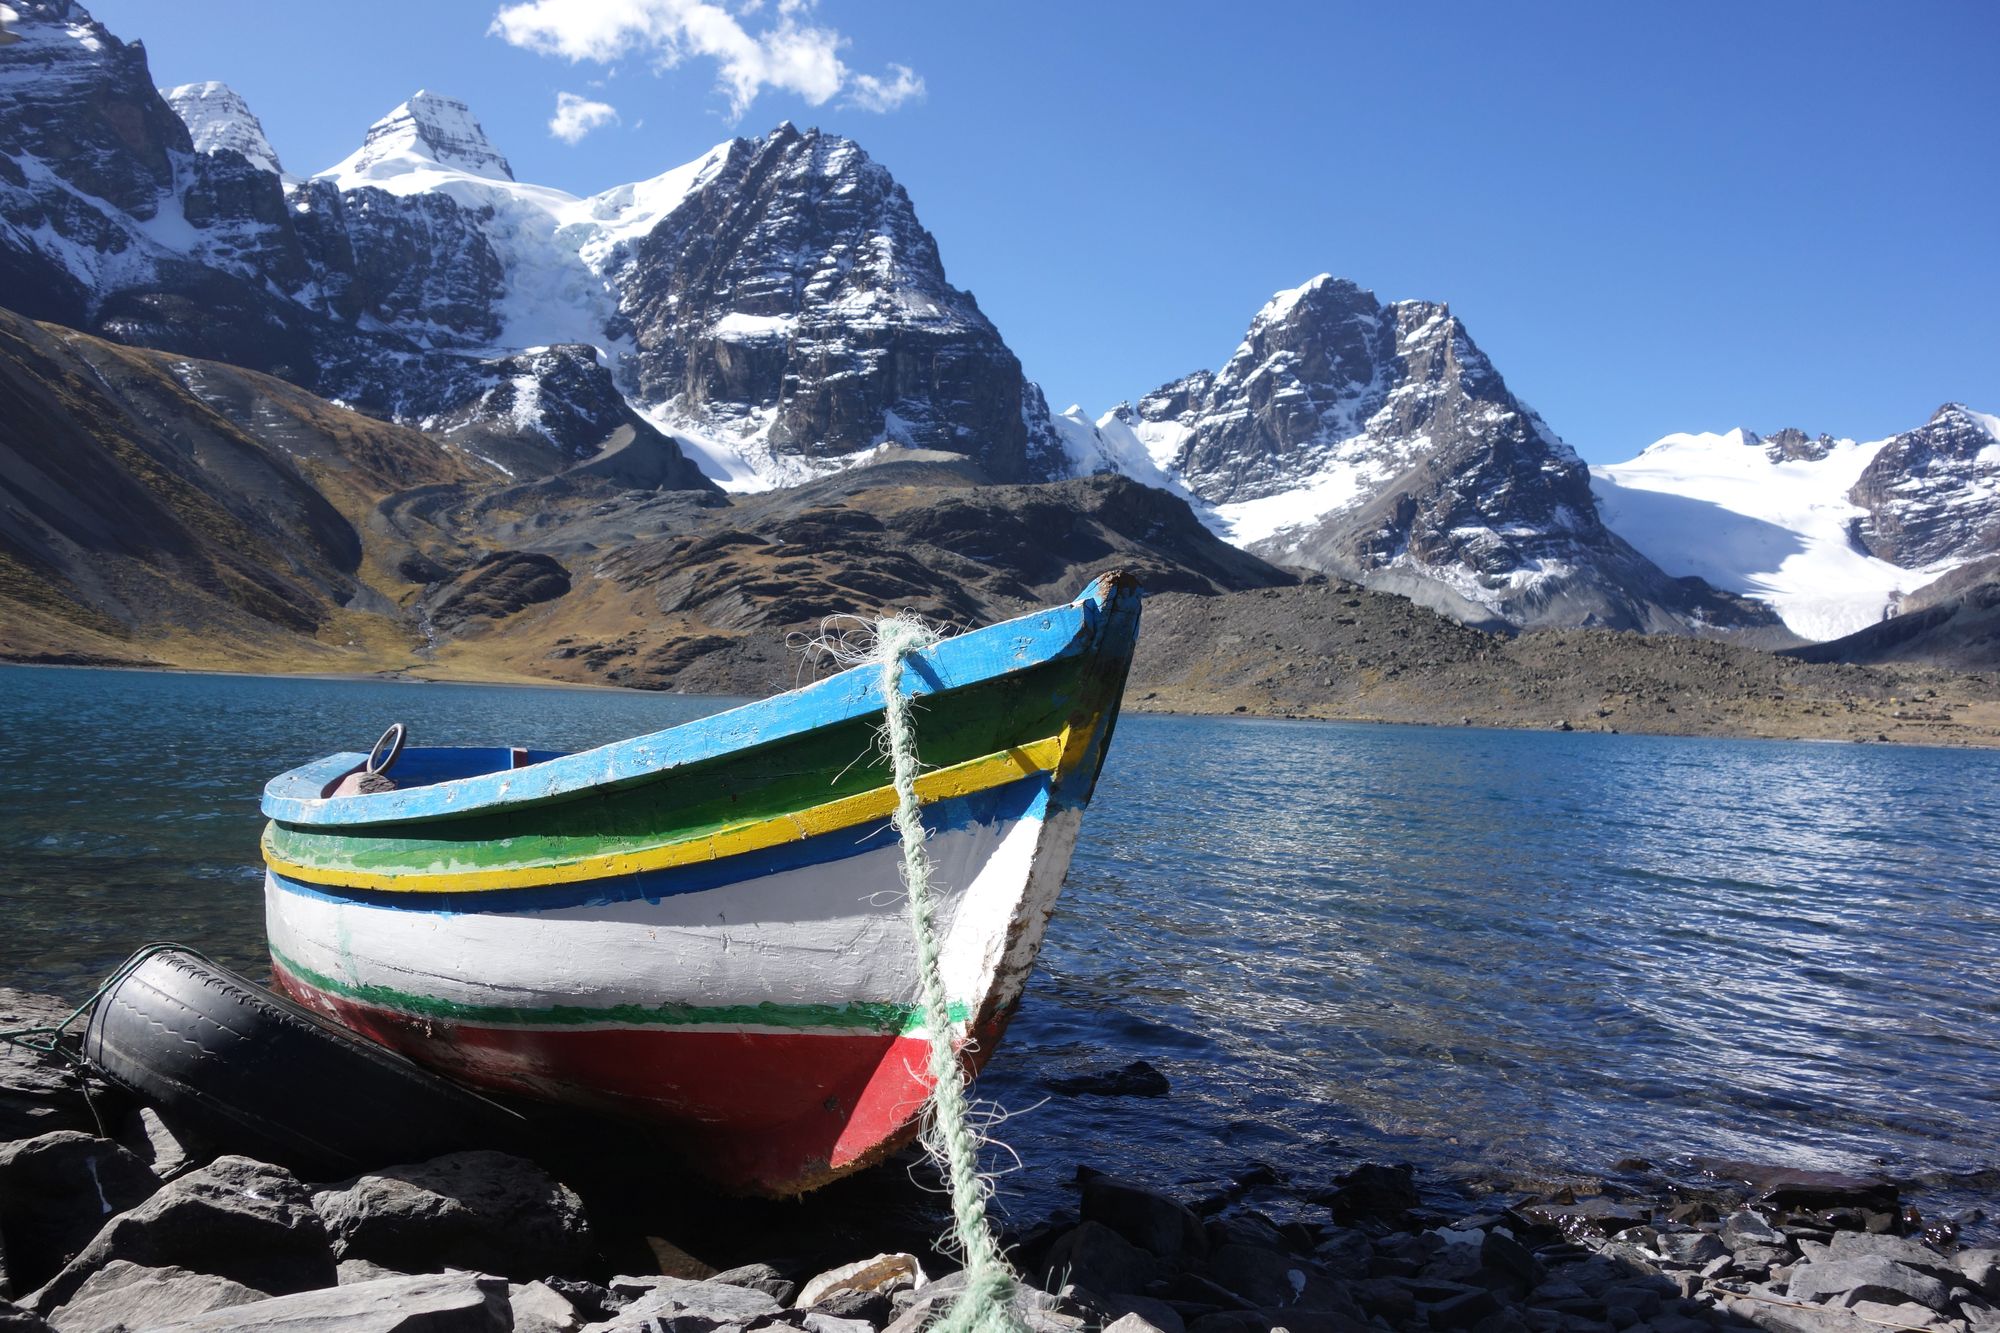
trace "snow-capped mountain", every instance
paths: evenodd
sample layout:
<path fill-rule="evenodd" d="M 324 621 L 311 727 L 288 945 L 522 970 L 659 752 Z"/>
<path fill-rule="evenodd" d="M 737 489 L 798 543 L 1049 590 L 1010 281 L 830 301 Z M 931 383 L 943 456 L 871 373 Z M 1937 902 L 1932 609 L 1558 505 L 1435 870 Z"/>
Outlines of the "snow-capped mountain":
<path fill-rule="evenodd" d="M 1240 345 L 1220 371 L 1190 374 L 1104 416 L 1087 436 L 1076 415 L 1057 420 L 1076 465 L 1155 475 L 1198 500 L 1217 531 L 1267 559 L 1322 570 L 1415 598 L 1464 620 L 1518 625 L 1587 624 L 1654 630 L 1763 626 L 1772 622 L 1757 610 L 1668 577 L 1604 527 L 1581 462 L 1534 412 L 1519 402 L 1445 305 L 1421 301 L 1383 302 L 1351 282 L 1324 275 L 1275 296 L 1254 316 Z"/>
<path fill-rule="evenodd" d="M 231 152 L 241 155 L 252 168 L 273 175 L 283 176 L 279 159 L 262 126 L 242 97 L 224 83 L 209 81 L 160 90 L 163 97 L 188 130 L 193 151 L 207 155 Z"/>
<path fill-rule="evenodd" d="M 251 109 L 221 83 L 154 90 L 141 47 L 123 43 L 68 0 L 23 0 L 20 43 L 0 49 L 0 276 L 16 309 L 126 341 L 266 369 L 369 413 L 412 424 L 450 420 L 473 451 L 495 384 L 559 362 L 563 378 L 530 396 L 508 391 L 506 415 L 490 419 L 495 467 L 521 467 L 524 413 L 546 445 L 541 471 L 585 459 L 639 415 L 642 430 L 673 439 L 725 484 L 749 489 L 819 476 L 896 445 L 967 453 L 997 480 L 1042 480 L 1064 471 L 1060 445 L 1017 361 L 969 295 L 948 285 L 936 247 L 900 186 L 852 142 L 784 125 L 761 139 L 736 139 L 662 175 L 586 197 L 519 181 L 465 104 L 425 90 L 372 124 L 354 154 L 305 180 L 286 178 Z M 538 353 L 569 345 L 594 348 L 594 366 Z"/>
<path fill-rule="evenodd" d="M 1764 438 L 1740 428 L 1723 434 L 1669 434 L 1627 463 L 1592 468 L 1592 487 L 1607 523 L 1661 567 L 1767 603 L 1801 637 L 1823 641 L 1853 633 L 1900 611 L 1908 595 L 1974 560 L 2000 554 L 2000 419 L 1948 403 L 1924 426 L 1881 441 L 1863 442 L 1787 430 Z"/>

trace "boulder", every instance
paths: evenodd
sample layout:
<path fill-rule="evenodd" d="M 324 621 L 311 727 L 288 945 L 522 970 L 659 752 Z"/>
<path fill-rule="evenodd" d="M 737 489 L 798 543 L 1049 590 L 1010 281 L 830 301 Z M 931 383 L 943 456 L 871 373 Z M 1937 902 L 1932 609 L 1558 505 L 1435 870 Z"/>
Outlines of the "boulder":
<path fill-rule="evenodd" d="M 337 1266 L 337 1285 L 356 1285 L 386 1278 L 406 1275 L 401 1271 L 360 1259 L 340 1260 Z"/>
<path fill-rule="evenodd" d="M 116 1260 L 91 1275 L 68 1302 L 49 1314 L 49 1322 L 60 1333 L 114 1333 L 118 1330 L 157 1327 L 230 1306 L 266 1300 L 267 1294 L 225 1278 L 175 1267 L 153 1268 Z"/>
<path fill-rule="evenodd" d="M 1157 1259 L 1099 1221 L 1084 1221 L 1055 1241 L 1043 1258 L 1044 1285 L 1055 1289 L 1069 1282 L 1106 1296 L 1142 1293 L 1151 1280 L 1162 1275 L 1162 1266 Z"/>
<path fill-rule="evenodd" d="M 1857 1232 L 1835 1232 L 1829 1244 L 1829 1257 L 1839 1259 L 1866 1254 L 1876 1255 L 1935 1277 L 1949 1285 L 1963 1281 L 1964 1273 L 1957 1262 L 1913 1238 Z"/>
<path fill-rule="evenodd" d="M 1202 1220 L 1189 1209 L 1162 1194 L 1106 1176 L 1095 1176 L 1083 1182 L 1081 1212 L 1084 1220 L 1100 1222 L 1144 1250 L 1169 1263 L 1185 1263 L 1199 1258 L 1209 1248 Z"/>
<path fill-rule="evenodd" d="M 502 1278 L 466 1273 L 400 1275 L 370 1283 L 313 1290 L 221 1309 L 157 1329 L 154 1333 L 236 1333 L 240 1330 L 282 1330 L 286 1333 L 510 1333 L 514 1315 L 508 1302 L 509 1284 Z"/>
<path fill-rule="evenodd" d="M 1699 1268 L 1714 1260 L 1729 1255 L 1729 1249 L 1719 1238 L 1706 1232 L 1689 1231 L 1662 1234 L 1653 1249 L 1665 1259 L 1678 1266 Z"/>
<path fill-rule="evenodd" d="M 1861 1299 L 1889 1303 L 1911 1301 L 1933 1310 L 1944 1310 L 1950 1289 L 1938 1279 L 1876 1254 L 1858 1254 L 1844 1258 L 1832 1257 L 1813 1263 L 1801 1264 L 1792 1271 L 1787 1290 L 1791 1299 L 1850 1305 Z"/>
<path fill-rule="evenodd" d="M 312 1201 L 341 1259 L 359 1258 L 403 1269 L 433 1270 L 456 1266 L 525 1280 L 587 1266 L 593 1251 L 588 1225 L 579 1196 L 530 1161 L 504 1153 L 483 1150 L 450 1154 L 423 1162 L 385 1168 L 336 1184 L 316 1194 Z"/>
<path fill-rule="evenodd" d="M 1315 1198 L 1329 1205 L 1336 1223 L 1347 1224 L 1362 1220 L 1373 1220 L 1399 1225 L 1410 1210 L 1419 1206 L 1420 1201 L 1414 1182 L 1414 1169 L 1407 1164 L 1396 1165 L 1364 1164 L 1336 1178 L 1336 1189 Z"/>
<path fill-rule="evenodd" d="M 818 1307 L 801 1315 L 800 1320 L 807 1333 L 876 1333 L 877 1324 L 865 1318 L 845 1318 L 822 1312 Z"/>
<path fill-rule="evenodd" d="M 33 1313 L 4 1299 L 0 1299 L 0 1333 L 51 1333 L 49 1325 Z"/>
<path fill-rule="evenodd" d="M 1180 1312 L 1164 1301 L 1142 1295 L 1124 1295 L 1101 1299 L 1107 1316 L 1104 1322 L 1105 1333 L 1111 1333 L 1112 1328 L 1122 1328 L 1124 1333 L 1144 1333 L 1144 1329 L 1127 1324 L 1126 1320 L 1134 1320 L 1157 1333 L 1185 1333 L 1185 1321 Z"/>
<path fill-rule="evenodd" d="M 1722 1224 L 1721 1238 L 1732 1250 L 1744 1244 L 1753 1244 L 1783 1248 L 1788 1242 L 1785 1236 L 1760 1215 L 1747 1209 L 1741 1209 L 1731 1214 Z"/>
<path fill-rule="evenodd" d="M 178 1267 L 227 1278 L 264 1293 L 285 1294 L 333 1285 L 337 1279 L 335 1259 L 326 1232 L 303 1185 L 284 1169 L 238 1156 L 225 1156 L 166 1185 L 140 1205 L 111 1219 L 90 1243 L 32 1299 L 36 1309 L 47 1310 L 68 1302 L 91 1275 L 118 1259 L 149 1268 Z"/>
<path fill-rule="evenodd" d="M 1125 1313 L 1104 1326 L 1104 1333 L 1174 1333 L 1165 1326 L 1147 1319 L 1134 1311 Z M 1185 1326 L 1176 1312 L 1173 1322 L 1177 1328 L 1184 1330 Z"/>
<path fill-rule="evenodd" d="M 74 1130 L 60 1130 L 0 1146 L 0 1232 L 7 1237 L 7 1264 L 15 1289 L 25 1291 L 47 1281 L 92 1240 L 109 1218 L 144 1201 L 159 1188 L 159 1181 L 144 1163 L 117 1143 Z"/>

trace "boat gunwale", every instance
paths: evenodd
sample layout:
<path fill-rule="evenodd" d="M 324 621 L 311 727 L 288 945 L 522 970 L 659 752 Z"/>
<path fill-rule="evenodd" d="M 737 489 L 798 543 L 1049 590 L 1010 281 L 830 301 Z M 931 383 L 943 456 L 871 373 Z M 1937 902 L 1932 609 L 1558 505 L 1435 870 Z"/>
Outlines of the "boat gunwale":
<path fill-rule="evenodd" d="M 618 788 L 677 769 L 860 718 L 883 710 L 879 668 L 864 663 L 803 687 L 660 730 L 534 764 L 383 793 L 328 797 L 318 794 L 365 760 L 358 752 L 339 752 L 271 778 L 263 792 L 262 811 L 269 819 L 292 825 L 339 828 L 384 825 L 475 815 Z M 945 639 L 913 656 L 903 678 L 911 698 L 940 693 L 1080 654 L 1095 642 L 1106 595 L 1105 579 L 1098 579 L 1074 601 Z"/>

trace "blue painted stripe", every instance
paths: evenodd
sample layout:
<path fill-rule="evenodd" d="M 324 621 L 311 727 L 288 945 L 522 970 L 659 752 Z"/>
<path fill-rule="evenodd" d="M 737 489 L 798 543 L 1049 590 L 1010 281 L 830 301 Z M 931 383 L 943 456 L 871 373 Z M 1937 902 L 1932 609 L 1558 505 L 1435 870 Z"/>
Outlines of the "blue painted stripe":
<path fill-rule="evenodd" d="M 865 833 L 849 829 L 713 861 L 559 885 L 477 892 L 397 892 L 316 885 L 272 873 L 269 880 L 284 891 L 331 902 L 350 903 L 444 916 L 481 913 L 520 914 L 568 908 L 605 906 L 638 900 L 657 902 L 664 898 L 715 889 L 805 867 L 828 864 L 896 845 L 899 837 L 886 821 Z M 1045 819 L 1048 809 L 1050 778 L 1045 772 L 1002 786 L 924 806 L 924 825 L 934 834 L 980 825 L 990 826 L 1022 819 Z"/>
<path fill-rule="evenodd" d="M 267 818 L 308 827 L 358 827 L 479 814 L 591 790 L 620 786 L 676 768 L 883 711 L 879 668 L 857 667 L 797 690 L 671 728 L 525 768 L 380 794 L 321 799 L 324 788 L 364 760 L 358 753 L 336 754 L 277 776 L 266 786 L 261 806 Z M 919 698 L 1069 657 L 1093 646 L 1104 607 L 1098 583 L 1077 601 L 948 639 L 910 658 L 903 677 L 908 694 Z"/>

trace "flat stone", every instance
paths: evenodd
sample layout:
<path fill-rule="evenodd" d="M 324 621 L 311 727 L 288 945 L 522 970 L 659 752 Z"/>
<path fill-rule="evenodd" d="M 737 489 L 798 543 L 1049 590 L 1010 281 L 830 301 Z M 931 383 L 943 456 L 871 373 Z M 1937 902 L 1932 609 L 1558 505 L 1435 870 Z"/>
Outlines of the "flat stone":
<path fill-rule="evenodd" d="M 1336 1222 L 1344 1224 L 1368 1218 L 1397 1224 L 1421 1202 L 1414 1183 L 1414 1169 L 1406 1164 L 1391 1166 L 1371 1163 L 1360 1166 L 1336 1178 L 1336 1188 L 1327 1196 L 1314 1196 L 1327 1203 Z"/>
<path fill-rule="evenodd" d="M 285 1333 L 504 1333 L 511 1328 L 513 1315 L 507 1300 L 508 1284 L 501 1278 L 465 1273 L 409 1275 L 362 1284 L 308 1291 L 230 1307 L 160 1328 L 155 1333 L 232 1333 L 236 1330 L 280 1329 Z"/>
<path fill-rule="evenodd" d="M 1944 1330 L 1953 1327 L 1953 1321 L 1938 1312 L 1908 1303 L 1891 1304 L 1870 1300 L 1859 1300 L 1847 1307 L 1850 1314 L 1871 1321 L 1879 1327 L 1884 1325 L 1927 1330 Z"/>
<path fill-rule="evenodd" d="M 1605 1197 L 1589 1197 L 1569 1204 L 1541 1203 L 1523 1205 L 1517 1210 L 1531 1222 L 1556 1228 L 1573 1239 L 1590 1236 L 1607 1236 L 1647 1222 L 1645 1210 L 1637 1205 Z"/>
<path fill-rule="evenodd" d="M 0 1229 L 8 1238 L 8 1269 L 16 1289 L 25 1290 L 46 1282 L 88 1244 L 110 1218 L 144 1201 L 159 1188 L 159 1181 L 141 1160 L 113 1141 L 75 1130 L 61 1130 L 0 1146 Z"/>
<path fill-rule="evenodd" d="M 807 1333 L 876 1333 L 876 1324 L 864 1319 L 842 1318 L 816 1310 L 808 1310 L 799 1319 Z"/>
<path fill-rule="evenodd" d="M 1084 1182 L 1081 1203 L 1082 1218 L 1108 1226 L 1136 1245 L 1168 1263 L 1194 1260 L 1207 1252 L 1208 1243 L 1203 1223 L 1191 1210 L 1160 1193 L 1106 1176 L 1096 1176 Z"/>
<path fill-rule="evenodd" d="M 1712 1261 L 1729 1255 L 1729 1248 L 1716 1236 L 1703 1232 L 1681 1232 L 1661 1235 L 1654 1249 L 1667 1260 L 1684 1267 L 1701 1267 Z"/>
<path fill-rule="evenodd" d="M 1935 1278 L 1875 1254 L 1860 1254 L 1845 1258 L 1830 1257 L 1819 1262 L 1799 1265 L 1791 1274 L 1787 1295 L 1796 1300 L 1825 1302 L 1836 1297 L 1843 1306 L 1858 1300 L 1874 1300 L 1892 1303 L 1908 1300 L 1934 1310 L 1944 1309 L 1950 1290 Z"/>
<path fill-rule="evenodd" d="M 698 1281 L 661 1276 L 631 1277 L 619 1276 L 610 1283 L 611 1298 L 625 1300 L 614 1321 L 621 1323 L 656 1317 L 669 1319 L 687 1315 L 716 1324 L 743 1324 L 780 1315 L 784 1310 L 775 1299 L 763 1292 L 711 1279 Z"/>
<path fill-rule="evenodd" d="M 114 1330 L 151 1328 L 184 1320 L 210 1311 L 267 1299 L 267 1294 L 228 1279 L 175 1267 L 151 1268 L 117 1260 L 94 1272 L 67 1303 L 51 1312 L 48 1322 L 61 1333 L 110 1333 Z"/>
<path fill-rule="evenodd" d="M 1430 1327 L 1437 1330 L 1459 1330 L 1470 1329 L 1491 1315 L 1497 1314 L 1501 1308 L 1498 1300 L 1490 1291 L 1475 1289 L 1426 1306 L 1423 1311 Z"/>
<path fill-rule="evenodd" d="M 1148 1098 L 1166 1096 L 1170 1091 L 1170 1083 L 1166 1076 L 1145 1060 L 1136 1060 L 1119 1069 L 1091 1071 L 1076 1076 L 1044 1079 L 1045 1085 L 1057 1092 L 1067 1095 L 1127 1096 Z"/>
<path fill-rule="evenodd" d="M 849 1291 L 864 1293 L 883 1292 L 901 1285 L 922 1286 L 927 1279 L 918 1261 L 912 1254 L 897 1252 L 882 1254 L 822 1272 L 805 1283 L 794 1300 L 794 1308 L 812 1308 L 836 1292 Z"/>
<path fill-rule="evenodd" d="M 537 1281 L 523 1284 L 511 1284 L 508 1289 L 507 1302 L 511 1316 L 513 1333 L 574 1333 L 585 1324 L 582 1316 L 570 1301 L 545 1283 Z"/>
<path fill-rule="evenodd" d="M 1333 1276 L 1349 1279 L 1357 1279 L 1370 1276 L 1370 1264 L 1374 1254 L 1374 1247 L 1366 1233 L 1356 1230 L 1337 1227 L 1314 1248 L 1313 1257 Z"/>
<path fill-rule="evenodd" d="M 48 1310 L 68 1302 L 92 1274 L 117 1259 L 152 1268 L 178 1267 L 225 1277 L 262 1292 L 285 1294 L 334 1285 L 338 1277 L 329 1239 L 304 1186 L 285 1169 L 238 1156 L 226 1156 L 168 1183 L 140 1205 L 111 1219 L 81 1252 L 32 1298 L 34 1308 Z"/>
<path fill-rule="evenodd" d="M 449 1154 L 423 1162 L 382 1168 L 332 1186 L 312 1198 L 340 1259 L 362 1258 L 407 1269 L 433 1270 L 456 1266 L 525 1280 L 586 1267 L 593 1251 L 588 1223 L 579 1196 L 531 1161 L 509 1154 L 484 1150 Z"/>
<path fill-rule="evenodd" d="M 1838 1259 L 1860 1254 L 1878 1255 L 1935 1277 L 1948 1284 L 1963 1281 L 1964 1274 L 1955 1259 L 1944 1255 L 1915 1239 L 1894 1236 L 1855 1232 L 1836 1232 L 1828 1247 L 1831 1257 Z"/>

